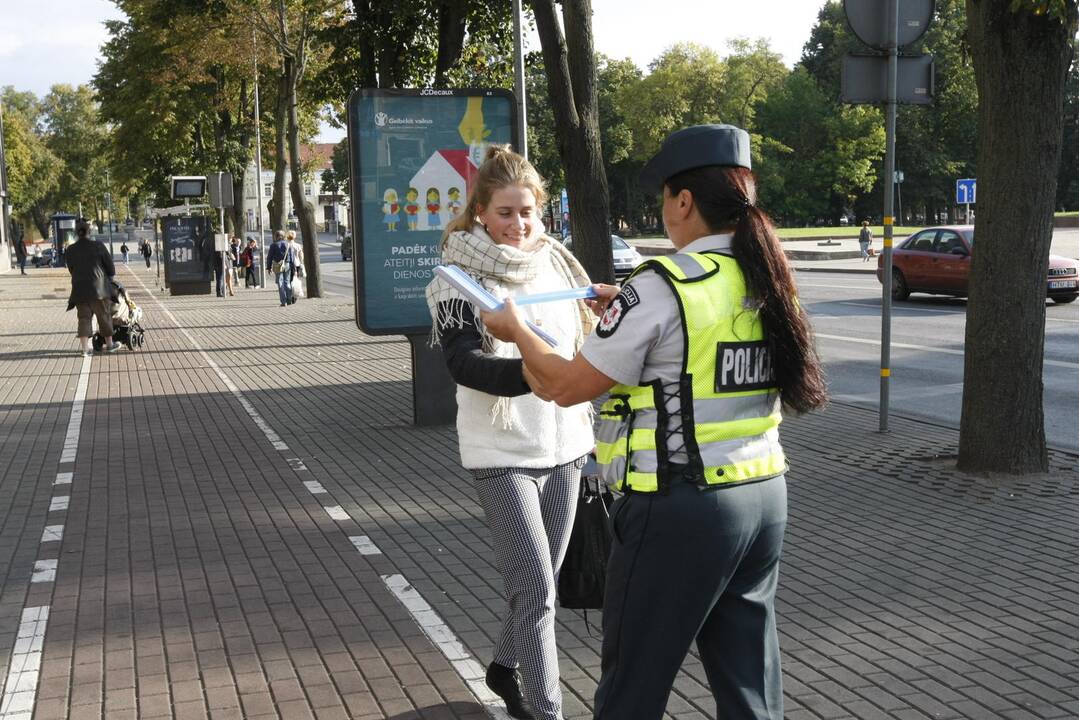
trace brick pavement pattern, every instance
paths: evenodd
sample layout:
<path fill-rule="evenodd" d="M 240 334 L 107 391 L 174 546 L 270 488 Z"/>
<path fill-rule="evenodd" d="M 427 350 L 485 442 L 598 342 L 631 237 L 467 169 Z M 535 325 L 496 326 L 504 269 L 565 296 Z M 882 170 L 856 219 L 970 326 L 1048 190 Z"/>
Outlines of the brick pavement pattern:
<path fill-rule="evenodd" d="M 0 277 L 0 458 L 0 677 L 7 677 L 23 608 L 50 605 L 33 718 L 487 718 L 455 668 L 382 581 L 388 575 L 404 576 L 480 664 L 490 657 L 503 601 L 483 517 L 457 455 L 454 429 L 412 426 L 408 344 L 398 337 L 366 337 L 355 328 L 350 298 L 335 296 L 280 309 L 274 291 L 241 290 L 235 298 L 172 297 L 156 288 L 152 272 L 132 264 L 119 274 L 146 314 L 146 348 L 92 359 L 76 463 L 59 462 L 82 359 L 76 352 L 74 315 L 63 313 L 68 285 L 63 269 Z M 874 413 L 840 405 L 783 425 L 789 458 L 790 518 L 778 602 L 788 719 L 1079 718 L 1079 518 L 1076 458 L 1054 453 L 1052 474 L 1037 481 L 998 485 L 957 475 L 939 455 L 955 450 L 954 430 L 896 418 L 890 436 L 877 435 Z M 598 640 L 578 612 L 559 610 L 559 641 L 568 719 L 588 718 L 598 673 Z M 691 654 L 671 693 L 668 718 L 717 717 L 701 666 Z M 55 582 L 30 582 L 36 561 L 57 560 Z M 42 543 L 44 528 L 63 524 L 62 540 Z M 353 540 L 365 535 L 382 554 L 362 554 Z M 70 492 L 68 509 L 50 511 L 50 497 Z M 70 490 L 56 491 L 57 473 L 72 471 Z"/>

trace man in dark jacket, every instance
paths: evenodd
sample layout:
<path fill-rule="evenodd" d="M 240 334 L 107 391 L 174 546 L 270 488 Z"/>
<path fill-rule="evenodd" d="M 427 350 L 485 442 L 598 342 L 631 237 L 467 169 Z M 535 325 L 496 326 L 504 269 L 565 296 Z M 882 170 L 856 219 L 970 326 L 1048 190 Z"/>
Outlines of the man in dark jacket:
<path fill-rule="evenodd" d="M 84 355 L 91 356 L 92 318 L 96 315 L 100 334 L 106 339 L 102 350 L 111 353 L 120 349 L 120 345 L 112 340 L 113 330 L 111 318 L 111 279 L 115 273 L 112 257 L 104 245 L 90 238 L 90 226 L 83 218 L 76 225 L 77 240 L 65 252 L 66 264 L 70 274 L 72 287 L 67 309 L 77 308 L 78 318 L 78 334 Z"/>
<path fill-rule="evenodd" d="M 21 275 L 26 275 L 25 268 L 27 253 L 25 242 L 20 229 L 15 228 L 14 237 L 14 248 Z"/>

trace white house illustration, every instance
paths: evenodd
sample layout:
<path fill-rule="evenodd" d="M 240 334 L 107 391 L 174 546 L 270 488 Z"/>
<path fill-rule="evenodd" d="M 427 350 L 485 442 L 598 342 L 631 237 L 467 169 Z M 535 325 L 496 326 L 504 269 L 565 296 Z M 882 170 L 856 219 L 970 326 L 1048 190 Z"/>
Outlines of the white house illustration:
<path fill-rule="evenodd" d="M 470 156 L 469 150 L 437 150 L 416 173 L 410 180 L 410 186 L 416 189 L 420 195 L 417 200 L 419 207 L 417 230 L 428 230 L 441 229 L 456 214 L 450 207 L 456 207 L 458 212 L 464 207 L 470 184 L 478 169 Z M 437 191 L 439 208 L 436 214 L 430 213 L 428 207 L 428 194 L 432 189 Z M 456 199 L 450 197 L 451 188 L 458 190 Z M 403 199 L 406 189 L 402 189 L 401 195 Z"/>

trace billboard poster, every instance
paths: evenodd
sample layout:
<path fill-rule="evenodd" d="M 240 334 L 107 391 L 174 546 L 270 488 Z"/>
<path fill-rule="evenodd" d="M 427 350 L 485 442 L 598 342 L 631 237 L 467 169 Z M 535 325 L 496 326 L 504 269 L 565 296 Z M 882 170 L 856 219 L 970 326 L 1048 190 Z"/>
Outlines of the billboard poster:
<path fill-rule="evenodd" d="M 362 89 L 354 92 L 348 106 L 356 320 L 359 327 L 368 334 L 420 335 L 429 332 L 431 321 L 424 293 L 440 260 L 440 240 L 446 224 L 464 208 L 471 182 L 489 143 L 516 143 L 516 104 L 512 92 L 502 89 L 460 89 L 386 90 Z"/>
<path fill-rule="evenodd" d="M 211 277 L 214 247 L 214 237 L 210 230 L 210 222 L 208 217 L 167 217 L 162 220 L 163 232 L 163 244 L 166 278 L 170 284 L 198 282 L 209 282 Z"/>

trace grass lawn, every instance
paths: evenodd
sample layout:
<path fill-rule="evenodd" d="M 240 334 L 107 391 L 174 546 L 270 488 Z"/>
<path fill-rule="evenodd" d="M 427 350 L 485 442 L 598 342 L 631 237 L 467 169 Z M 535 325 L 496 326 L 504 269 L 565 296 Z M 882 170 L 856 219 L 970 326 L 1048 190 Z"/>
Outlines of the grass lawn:
<path fill-rule="evenodd" d="M 811 239 L 822 238 L 856 238 L 862 226 L 847 227 L 782 228 L 777 229 L 778 236 L 782 239 L 807 238 Z M 903 227 L 895 226 L 893 230 L 893 237 L 906 237 L 921 228 L 919 227 Z M 883 226 L 869 226 L 873 233 L 874 239 L 883 239 Z M 646 235 L 639 239 L 659 239 L 665 236 L 657 235 Z"/>
<path fill-rule="evenodd" d="M 1055 213 L 1055 217 L 1079 217 L 1079 211 L 1071 211 L 1067 212 L 1059 212 Z"/>
<path fill-rule="evenodd" d="M 854 226 L 799 228 L 777 228 L 780 239 L 801 238 L 858 238 L 861 226 Z M 893 237 L 906 236 L 916 231 L 920 227 L 908 227 L 894 226 L 893 231 Z M 883 226 L 869 226 L 875 239 L 883 238 Z"/>

